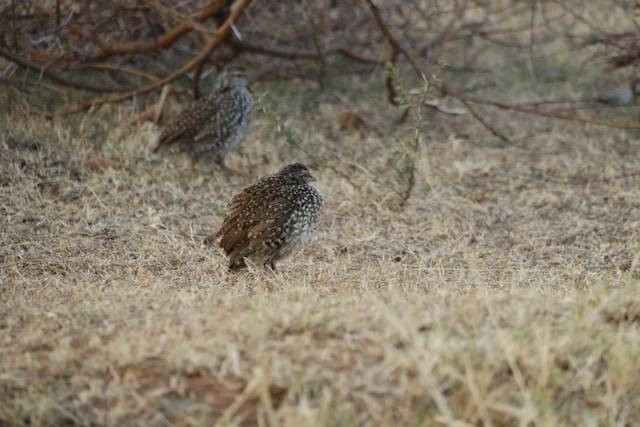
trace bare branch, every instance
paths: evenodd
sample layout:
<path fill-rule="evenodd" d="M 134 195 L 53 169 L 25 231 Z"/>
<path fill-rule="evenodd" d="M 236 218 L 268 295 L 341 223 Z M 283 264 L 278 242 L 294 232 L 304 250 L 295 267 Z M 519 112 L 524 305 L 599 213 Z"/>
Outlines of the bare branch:
<path fill-rule="evenodd" d="M 176 71 L 152 84 L 135 90 L 105 98 L 93 100 L 85 103 L 77 107 L 56 112 L 55 116 L 63 116 L 85 111 L 93 107 L 105 104 L 117 102 L 136 96 L 149 93 L 177 79 L 193 69 L 206 59 L 211 53 L 229 34 L 231 30 L 231 26 L 249 5 L 252 0 L 236 0 L 231 8 L 231 13 L 226 22 L 219 28 L 214 37 L 209 40 L 207 44 L 197 56 L 185 64 Z"/>

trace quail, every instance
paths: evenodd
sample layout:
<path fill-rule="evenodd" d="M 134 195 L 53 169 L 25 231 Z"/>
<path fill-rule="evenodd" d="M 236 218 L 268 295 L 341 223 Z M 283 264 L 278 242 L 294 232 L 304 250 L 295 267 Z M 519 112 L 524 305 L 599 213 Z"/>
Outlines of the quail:
<path fill-rule="evenodd" d="M 247 79 L 236 73 L 222 76 L 219 82 L 210 93 L 192 104 L 172 121 L 161 134 L 154 152 L 170 146 L 177 146 L 179 151 L 188 153 L 190 157 L 190 171 L 196 163 L 206 155 L 212 155 L 216 163 L 226 170 L 237 172 L 226 165 L 225 158 L 230 149 L 242 143 L 251 119 L 251 114 L 253 107 L 252 97 L 247 87 Z"/>
<path fill-rule="evenodd" d="M 276 262 L 296 253 L 309 241 L 316 227 L 324 202 L 323 196 L 316 188 L 309 184 L 316 180 L 310 173 L 307 167 L 299 163 L 293 163 L 286 166 L 276 173 L 261 179 L 232 198 L 228 206 L 230 212 L 217 233 L 206 239 L 207 244 L 220 238 L 218 243 L 228 257 L 230 270 L 237 270 L 246 267 L 245 258 L 258 265 L 269 266 L 274 272 Z"/>

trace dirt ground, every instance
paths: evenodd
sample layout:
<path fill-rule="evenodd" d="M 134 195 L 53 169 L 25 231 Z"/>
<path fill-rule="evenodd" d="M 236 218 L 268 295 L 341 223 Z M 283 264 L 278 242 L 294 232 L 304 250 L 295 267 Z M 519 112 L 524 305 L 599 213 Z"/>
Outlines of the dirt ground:
<path fill-rule="evenodd" d="M 85 116 L 49 121 L 14 110 L 0 120 L 0 425 L 268 425 L 295 426 L 418 425 L 627 426 L 640 425 L 640 301 L 639 294 L 640 140 L 635 132 L 495 111 L 483 111 L 514 143 L 500 141 L 469 115 L 426 114 L 424 126 L 410 123 L 393 130 L 391 112 L 373 107 L 385 101 L 382 93 L 353 102 L 359 114 L 380 132 L 341 132 L 336 118 L 343 107 L 330 95 L 317 94 L 305 101 L 279 97 L 277 88 L 258 87 L 259 106 L 245 145 L 231 155 L 230 164 L 253 174 L 254 179 L 227 175 L 204 163 L 189 177 L 184 158 L 151 154 L 150 150 L 160 130 L 153 124 L 125 127 L 130 111 L 125 107 L 102 108 Z M 281 264 L 275 273 L 258 268 L 229 274 L 222 252 L 201 242 L 221 223 L 228 200 L 253 180 L 296 160 L 311 164 L 327 203 L 315 239 L 300 255 Z M 416 178 L 405 207 L 400 206 L 407 176 L 398 159 L 412 160 Z M 406 154 L 406 142 L 417 134 L 418 152 Z"/>

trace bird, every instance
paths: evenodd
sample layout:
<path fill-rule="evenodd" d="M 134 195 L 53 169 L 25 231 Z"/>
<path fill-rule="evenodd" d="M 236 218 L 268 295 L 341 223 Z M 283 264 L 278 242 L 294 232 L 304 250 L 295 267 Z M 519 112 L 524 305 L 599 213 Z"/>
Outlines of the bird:
<path fill-rule="evenodd" d="M 219 247 L 222 248 L 229 260 L 229 270 L 236 271 L 246 267 L 245 258 L 257 265 L 268 266 L 275 272 L 277 262 L 297 253 L 308 243 L 316 228 L 324 203 L 324 196 L 310 183 L 316 181 L 306 166 L 300 163 L 294 163 L 286 166 L 276 173 L 262 178 L 233 197 L 228 205 L 229 213 L 216 233 L 204 240 L 209 244 L 218 240 Z"/>
<path fill-rule="evenodd" d="M 233 71 L 220 76 L 219 81 L 209 93 L 193 103 L 167 125 L 161 134 L 153 151 L 157 152 L 161 149 L 176 145 L 180 151 L 188 153 L 190 157 L 190 173 L 198 161 L 207 155 L 212 155 L 216 163 L 225 170 L 242 174 L 226 165 L 225 159 L 227 154 L 231 149 L 244 141 L 246 132 L 249 126 L 254 103 L 250 92 L 247 87 L 247 79 L 237 71 Z"/>
<path fill-rule="evenodd" d="M 621 84 L 611 89 L 597 98 L 598 102 L 614 106 L 632 105 L 636 97 L 640 92 L 640 79 L 634 79 L 629 81 L 621 83 Z"/>

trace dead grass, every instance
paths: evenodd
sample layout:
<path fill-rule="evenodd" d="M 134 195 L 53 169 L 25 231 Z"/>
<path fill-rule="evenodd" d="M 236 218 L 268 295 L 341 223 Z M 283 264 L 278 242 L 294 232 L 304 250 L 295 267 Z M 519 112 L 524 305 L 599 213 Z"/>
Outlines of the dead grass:
<path fill-rule="evenodd" d="M 14 113 L 0 118 L 0 314 L 0 425 L 277 425 L 288 426 L 415 425 L 630 426 L 640 424 L 640 321 L 638 256 L 640 216 L 638 177 L 619 178 L 638 169 L 640 140 L 632 133 L 483 111 L 521 144 L 499 144 L 469 117 L 430 117 L 416 160 L 417 182 L 405 211 L 398 212 L 393 158 L 406 131 L 384 129 L 384 136 L 338 133 L 336 115 L 341 109 L 329 94 L 316 93 L 313 98 L 280 105 L 264 96 L 265 111 L 257 115 L 243 154 L 233 154 L 234 165 L 262 176 L 295 159 L 318 165 L 319 187 L 328 201 L 316 241 L 274 274 L 259 270 L 229 275 L 221 253 L 200 243 L 221 221 L 226 201 L 249 181 L 202 170 L 187 179 L 181 159 L 152 156 L 148 149 L 158 131 L 151 126 L 125 129 L 127 109 L 101 110 L 80 120 L 52 123 Z M 358 103 L 359 113 L 382 129 L 390 114 L 377 106 L 380 95 Z M 275 100 L 281 99 L 276 86 L 268 88 Z"/>

